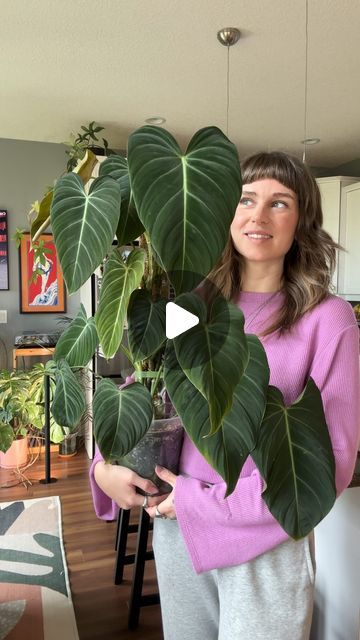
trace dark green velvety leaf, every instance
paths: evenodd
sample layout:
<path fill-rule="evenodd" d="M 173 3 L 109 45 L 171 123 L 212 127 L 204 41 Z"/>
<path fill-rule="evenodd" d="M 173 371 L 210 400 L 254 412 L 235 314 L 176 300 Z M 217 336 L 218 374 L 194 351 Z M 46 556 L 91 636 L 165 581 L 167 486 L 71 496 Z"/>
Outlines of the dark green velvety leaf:
<path fill-rule="evenodd" d="M 121 197 L 119 183 L 110 177 L 98 178 L 92 183 L 89 194 L 85 193 L 84 187 L 80 177 L 72 172 L 57 180 L 51 210 L 51 223 L 57 250 L 67 288 L 70 294 L 77 291 L 91 275 L 110 251 L 118 223 Z"/>
<path fill-rule="evenodd" d="M 130 185 L 127 159 L 122 156 L 113 154 L 100 165 L 99 176 L 110 176 L 119 182 L 121 190 L 121 199 L 120 216 L 116 234 L 120 246 L 125 245 L 136 239 L 144 232 L 144 228 L 138 216 L 130 188 Z"/>
<path fill-rule="evenodd" d="M 93 404 L 94 435 L 100 451 L 105 460 L 109 462 L 118 460 L 132 450 L 145 434 L 152 422 L 153 412 L 152 400 L 149 391 L 139 383 L 133 383 L 120 390 L 110 379 L 104 379 L 99 382 L 94 395 Z"/>
<path fill-rule="evenodd" d="M 142 289 L 138 289 L 132 293 L 128 309 L 128 336 L 130 348 L 135 362 L 142 360 L 151 356 L 157 351 L 166 339 L 165 330 L 166 306 L 167 301 L 161 298 L 153 302 L 150 292 Z"/>
<path fill-rule="evenodd" d="M 165 359 L 165 381 L 167 390 L 189 436 L 210 465 L 217 471 L 227 484 L 227 496 L 234 490 L 244 463 L 249 453 L 255 446 L 260 424 L 264 413 L 269 372 L 265 353 L 259 340 L 254 336 L 247 336 L 250 358 L 243 376 L 235 389 L 232 406 L 219 430 L 213 436 L 208 436 L 210 429 L 209 411 L 208 404 L 200 392 L 193 386 L 179 366 L 172 340 L 168 341 Z"/>
<path fill-rule="evenodd" d="M 91 359 L 98 345 L 99 341 L 95 324 L 95 320 L 91 316 L 88 320 L 84 306 L 81 303 L 81 308 L 75 319 L 71 322 L 69 326 L 62 334 L 56 346 L 54 357 L 55 362 L 64 358 L 71 367 L 85 367 Z"/>
<path fill-rule="evenodd" d="M 56 386 L 52 404 L 51 411 L 55 420 L 59 425 L 73 429 L 77 426 L 86 407 L 84 392 L 78 380 L 72 371 L 68 363 L 64 360 L 60 360 L 56 365 L 55 374 Z"/>
<path fill-rule="evenodd" d="M 303 392 L 296 402 L 289 407 L 285 406 L 281 392 L 275 387 L 269 387 L 266 410 L 260 432 L 259 440 L 255 450 L 251 454 L 267 484 L 263 497 L 271 512 L 288 534 L 296 539 L 306 536 L 327 514 L 333 505 L 336 497 L 335 480 L 335 463 L 322 405 L 321 395 L 314 381 L 310 378 Z"/>
<path fill-rule="evenodd" d="M 139 286 L 144 271 L 145 253 L 142 249 L 135 248 L 130 254 L 125 262 L 119 249 L 114 250 L 107 261 L 101 287 L 99 303 L 95 318 L 102 349 L 105 357 L 109 358 L 115 355 L 119 348 L 121 343 L 128 304 L 131 293 Z"/>
<path fill-rule="evenodd" d="M 186 152 L 182 152 L 176 140 L 165 129 L 152 126 L 144 126 L 130 135 L 128 143 L 128 157 L 131 187 L 139 217 L 150 237 L 151 243 L 169 275 L 177 294 L 193 290 L 210 271 L 222 254 L 229 235 L 229 230 L 241 192 L 241 176 L 238 156 L 236 148 L 217 127 L 207 127 L 197 132 L 192 139 Z"/>
<path fill-rule="evenodd" d="M 174 343 L 177 358 L 184 372 L 191 382 L 202 394 L 208 400 L 210 416 L 211 434 L 215 433 L 220 427 L 227 413 L 231 408 L 234 389 L 239 382 L 248 363 L 249 355 L 246 337 L 243 329 L 244 325 L 244 318 L 240 308 L 222 298 L 215 299 L 208 313 L 206 303 L 196 294 L 187 293 L 176 298 L 176 303 L 200 318 L 199 324 L 175 338 Z"/>

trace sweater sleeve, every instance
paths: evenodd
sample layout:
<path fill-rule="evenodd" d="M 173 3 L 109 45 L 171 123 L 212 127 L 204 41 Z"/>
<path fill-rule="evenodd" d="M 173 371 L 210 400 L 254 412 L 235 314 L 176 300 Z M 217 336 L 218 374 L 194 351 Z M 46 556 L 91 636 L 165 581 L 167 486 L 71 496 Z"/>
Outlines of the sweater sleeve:
<path fill-rule="evenodd" d="M 310 374 L 321 391 L 326 420 L 328 427 L 334 453 L 336 469 L 336 483 L 337 495 L 340 495 L 349 484 L 353 474 L 359 445 L 360 423 L 359 338 L 359 330 L 355 323 L 344 329 L 330 341 L 324 349 L 316 355 Z"/>
<path fill-rule="evenodd" d="M 116 520 L 119 508 L 115 502 L 106 494 L 102 491 L 96 482 L 94 475 L 95 466 L 99 462 L 104 460 L 97 446 L 96 447 L 95 453 L 89 472 L 89 478 L 95 512 L 98 518 L 108 521 Z"/>
<path fill-rule="evenodd" d="M 210 486 L 202 481 L 189 477 L 178 476 L 175 488 L 175 503 L 177 518 L 195 571 L 199 573 L 213 569 L 244 563 L 287 540 L 288 536 L 269 511 L 261 496 L 263 489 L 263 481 L 258 470 L 254 469 L 250 476 L 239 478 L 235 491 L 225 500 L 226 484 L 222 482 Z"/>

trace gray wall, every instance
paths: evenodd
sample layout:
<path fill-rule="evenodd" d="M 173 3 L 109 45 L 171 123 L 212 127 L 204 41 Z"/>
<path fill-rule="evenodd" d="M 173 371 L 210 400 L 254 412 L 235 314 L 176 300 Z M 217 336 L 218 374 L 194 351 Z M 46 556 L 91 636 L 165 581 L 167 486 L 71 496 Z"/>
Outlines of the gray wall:
<path fill-rule="evenodd" d="M 15 336 L 26 331 L 48 332 L 60 330 L 59 315 L 50 313 L 20 314 L 19 307 L 19 266 L 18 251 L 11 237 L 17 227 L 28 230 L 27 214 L 33 201 L 41 199 L 48 185 L 52 185 L 55 178 L 59 177 L 64 170 L 66 165 L 65 146 L 58 144 L 0 139 L 0 209 L 6 209 L 8 213 L 9 237 L 9 291 L 0 291 L 0 310 L 6 309 L 8 313 L 8 324 L 0 324 L 0 367 L 11 367 L 12 357 L 12 350 Z M 74 293 L 71 297 L 67 297 L 67 310 L 66 315 L 75 316 L 79 305 L 79 295 Z"/>

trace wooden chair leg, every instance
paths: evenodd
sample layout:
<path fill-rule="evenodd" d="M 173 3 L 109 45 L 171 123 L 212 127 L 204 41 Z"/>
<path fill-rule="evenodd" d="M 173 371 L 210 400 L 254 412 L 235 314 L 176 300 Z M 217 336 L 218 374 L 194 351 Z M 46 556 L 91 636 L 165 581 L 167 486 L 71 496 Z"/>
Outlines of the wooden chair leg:
<path fill-rule="evenodd" d="M 123 573 L 125 564 L 133 563 L 135 559 L 135 555 L 133 554 L 126 555 L 126 548 L 129 529 L 130 510 L 120 509 L 118 517 L 118 522 L 115 547 L 116 549 L 116 557 L 114 579 L 114 583 L 117 585 L 122 583 L 123 577 Z M 137 531 L 137 524 L 135 529 Z"/>
<path fill-rule="evenodd" d="M 159 594 L 142 595 L 143 582 L 145 565 L 145 561 L 149 559 L 153 559 L 153 551 L 147 551 L 148 534 L 152 526 L 149 516 L 145 510 L 141 509 L 138 531 L 136 554 L 134 568 L 132 586 L 129 605 L 128 628 L 133 629 L 137 628 L 139 621 L 140 607 L 160 603 Z"/>

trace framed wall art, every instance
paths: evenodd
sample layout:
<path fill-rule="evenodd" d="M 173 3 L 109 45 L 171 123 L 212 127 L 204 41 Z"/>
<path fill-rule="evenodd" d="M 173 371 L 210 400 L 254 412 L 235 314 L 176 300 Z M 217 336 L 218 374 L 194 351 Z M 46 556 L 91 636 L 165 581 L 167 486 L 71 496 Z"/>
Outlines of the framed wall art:
<path fill-rule="evenodd" d="M 8 243 L 8 219 L 6 210 L 0 210 L 0 290 L 9 290 L 9 266 Z"/>
<path fill-rule="evenodd" d="M 45 234 L 41 235 L 35 244 L 35 249 L 31 248 L 30 237 L 30 233 L 25 233 L 21 241 L 19 250 L 20 258 L 20 313 L 62 313 L 66 311 L 66 305 L 64 283 L 60 265 L 57 254 L 52 234 Z M 41 247 L 41 252 L 36 251 L 36 247 Z"/>

